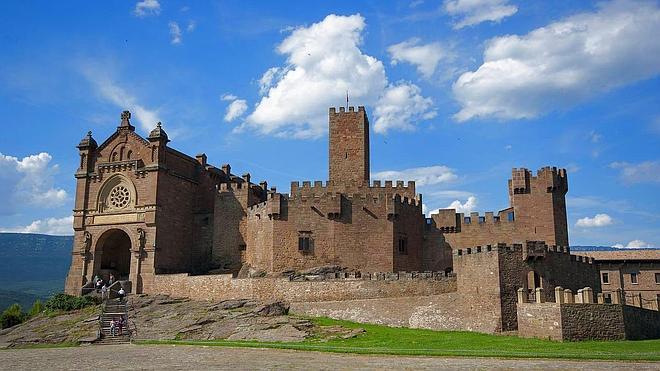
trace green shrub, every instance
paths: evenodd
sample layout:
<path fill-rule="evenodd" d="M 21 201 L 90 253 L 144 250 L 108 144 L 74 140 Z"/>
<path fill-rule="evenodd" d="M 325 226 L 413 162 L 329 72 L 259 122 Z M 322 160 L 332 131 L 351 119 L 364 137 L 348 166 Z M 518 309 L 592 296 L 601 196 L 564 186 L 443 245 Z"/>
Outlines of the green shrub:
<path fill-rule="evenodd" d="M 95 297 L 87 296 L 83 296 L 81 297 L 68 295 L 64 293 L 58 293 L 50 298 L 45 302 L 43 306 L 45 310 L 49 312 L 62 311 L 69 311 L 81 309 L 88 306 L 100 304 L 100 299 Z"/>
<path fill-rule="evenodd" d="M 16 303 L 6 309 L 0 316 L 0 321 L 2 329 L 14 326 L 21 323 L 27 319 L 27 314 L 23 312 L 21 306 Z"/>
<path fill-rule="evenodd" d="M 43 306 L 41 300 L 37 299 L 33 304 L 33 305 L 28 314 L 30 316 L 28 317 L 33 317 L 37 315 L 43 311 Z"/>

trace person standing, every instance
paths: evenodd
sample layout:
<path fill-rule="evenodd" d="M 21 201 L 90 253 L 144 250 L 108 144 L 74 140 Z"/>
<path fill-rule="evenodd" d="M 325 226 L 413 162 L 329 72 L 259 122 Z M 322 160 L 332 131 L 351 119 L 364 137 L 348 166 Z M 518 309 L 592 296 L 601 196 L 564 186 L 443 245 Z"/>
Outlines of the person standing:
<path fill-rule="evenodd" d="M 125 295 L 125 291 L 123 287 L 124 286 L 121 286 L 119 291 L 118 292 L 118 297 L 121 302 L 123 302 Z"/>

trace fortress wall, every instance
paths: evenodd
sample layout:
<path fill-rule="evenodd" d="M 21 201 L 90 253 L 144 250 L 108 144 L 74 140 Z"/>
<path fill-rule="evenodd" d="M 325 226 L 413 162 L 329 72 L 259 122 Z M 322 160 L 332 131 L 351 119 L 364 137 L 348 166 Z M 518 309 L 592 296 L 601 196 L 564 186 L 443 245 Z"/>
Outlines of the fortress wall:
<path fill-rule="evenodd" d="M 352 269 L 366 271 L 420 270 L 421 266 L 421 249 L 423 242 L 423 220 L 420 200 L 397 196 L 356 193 L 345 195 L 325 193 L 312 196 L 281 197 L 279 203 L 271 199 L 248 208 L 248 241 L 246 255 L 246 262 L 253 267 L 271 272 L 297 270 L 326 265 L 339 265 Z M 261 233 L 266 226 L 272 229 L 272 239 L 262 239 L 250 235 Z M 302 237 L 310 237 L 310 250 L 300 251 L 299 241 Z M 399 237 L 407 239 L 407 253 L 399 255 L 398 248 Z M 272 263 L 260 258 L 269 254 L 272 252 Z"/>
<path fill-rule="evenodd" d="M 415 185 L 415 181 L 386 181 L 374 180 L 371 185 L 355 182 L 357 181 L 348 181 L 342 184 L 338 184 L 328 181 L 324 182 L 320 181 L 291 181 L 290 198 L 307 197 L 320 197 L 327 194 L 346 193 L 352 193 L 367 194 L 377 196 L 393 195 L 396 194 L 413 199 L 416 197 Z"/>
<path fill-rule="evenodd" d="M 424 218 L 421 212 L 421 205 L 417 204 L 410 204 L 408 199 L 404 198 L 396 207 L 396 215 L 393 221 L 393 271 L 410 271 L 419 270 L 423 265 L 424 223 Z M 400 251 L 399 245 L 402 241 L 404 245 L 404 251 Z"/>
<path fill-rule="evenodd" d="M 534 337 L 561 341 L 590 340 L 625 340 L 653 339 L 660 337 L 660 312 L 641 308 L 618 304 L 548 303 L 518 303 L 518 332 L 520 337 Z"/>
<path fill-rule="evenodd" d="M 446 271 L 453 268 L 452 257 L 452 250 L 450 245 L 446 242 L 444 234 L 432 224 L 426 224 L 424 227 L 422 268 L 423 270 L 438 271 Z"/>
<path fill-rule="evenodd" d="M 576 291 L 580 288 L 589 287 L 599 292 L 600 286 L 598 270 L 592 259 L 569 254 L 567 248 L 560 248 L 529 240 L 525 245 L 515 245 L 496 244 L 456 250 L 453 262 L 455 271 L 458 277 L 458 291 L 464 298 L 465 311 L 471 312 L 473 316 L 491 317 L 494 322 L 499 322 L 500 328 L 496 331 L 508 331 L 517 329 L 517 292 L 519 288 L 532 289 L 528 280 L 530 272 L 536 272 L 539 278 L 545 300 L 554 302 L 554 292 L 551 288 L 561 286 Z"/>
<path fill-rule="evenodd" d="M 499 332 L 499 322 L 487 312 L 476 314 L 470 310 L 466 310 L 466 299 L 458 292 L 449 292 L 435 295 L 364 299 L 337 301 L 297 302 L 291 304 L 291 312 L 311 316 L 323 316 L 336 319 L 398 327 L 420 328 L 435 330 L 446 330 L 469 331 L 488 333 L 494 333 Z"/>
<path fill-rule="evenodd" d="M 389 279 L 383 278 L 396 278 L 391 274 L 372 274 L 371 278 L 367 277 L 359 278 L 316 281 L 291 281 L 287 278 L 254 278 L 236 279 L 228 275 L 212 275 L 190 276 L 186 274 L 173 274 L 171 275 L 155 275 L 155 281 L 156 293 L 169 295 L 173 297 L 187 297 L 194 300 L 208 300 L 215 301 L 235 299 L 283 300 L 293 302 L 340 301 L 359 299 L 426 296 L 456 291 L 456 277 L 436 277 Z"/>

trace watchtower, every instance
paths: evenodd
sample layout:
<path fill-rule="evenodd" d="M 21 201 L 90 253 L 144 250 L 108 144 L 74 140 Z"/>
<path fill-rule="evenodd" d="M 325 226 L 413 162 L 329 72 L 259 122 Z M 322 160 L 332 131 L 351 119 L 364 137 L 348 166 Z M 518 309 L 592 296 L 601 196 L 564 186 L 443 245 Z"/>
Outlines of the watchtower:
<path fill-rule="evenodd" d="M 568 190 L 568 184 L 566 170 L 553 167 L 545 167 L 537 171 L 537 175 L 533 177 L 529 169 L 512 169 L 512 176 L 509 182 L 510 205 L 514 208 L 516 225 L 520 228 L 527 231 L 526 235 L 537 240 L 544 241 L 549 245 L 568 246 L 568 234 L 565 196 Z"/>
<path fill-rule="evenodd" d="M 357 110 L 353 107 L 348 107 L 348 112 L 344 107 L 340 107 L 338 113 L 335 107 L 329 109 L 329 180 L 332 185 L 347 185 L 353 183 L 358 186 L 363 185 L 369 185 L 370 179 L 369 134 L 369 123 L 364 106 L 358 106 Z"/>

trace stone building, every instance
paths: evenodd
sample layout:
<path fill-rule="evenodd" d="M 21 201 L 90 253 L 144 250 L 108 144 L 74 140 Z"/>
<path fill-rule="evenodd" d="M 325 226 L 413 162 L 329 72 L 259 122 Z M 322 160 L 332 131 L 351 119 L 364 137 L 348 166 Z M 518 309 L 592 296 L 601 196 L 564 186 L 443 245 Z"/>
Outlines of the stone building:
<path fill-rule="evenodd" d="M 602 251 L 584 251 L 579 253 L 593 258 L 599 266 L 602 291 L 605 302 L 611 303 L 617 290 L 621 291 L 626 303 L 635 306 L 653 309 L 659 309 L 660 297 L 660 250 L 652 249 L 642 250 Z"/>
<path fill-rule="evenodd" d="M 499 243 L 525 244 L 529 241 L 543 241 L 554 248 L 568 245 L 565 198 L 568 189 L 566 170 L 547 167 L 533 175 L 528 169 L 514 169 L 509 184 L 510 207 L 496 213 L 462 215 L 452 209 L 442 210 L 426 219 L 422 211 L 422 196 L 416 192 L 414 181 L 370 180 L 369 121 L 364 107 L 329 109 L 329 177 L 327 181 L 294 181 L 288 194 L 269 188 L 267 182 L 253 183 L 249 174 L 233 175 L 229 163 L 218 168 L 209 164 L 204 154 L 191 157 L 172 148 L 160 122 L 147 138 L 139 136 L 130 122 L 130 112 L 123 111 L 118 129 L 99 146 L 89 133 L 79 144 L 80 167 L 76 174 L 77 187 L 74 214 L 74 253 L 65 291 L 76 294 L 96 275 L 103 277 L 114 276 L 131 282 L 135 292 L 158 292 L 154 279 L 155 275 L 177 273 L 202 274 L 214 273 L 269 274 L 333 265 L 364 272 L 435 271 L 451 272 L 453 268 L 452 252 Z M 544 277 L 532 275 L 530 289 L 540 286 Z"/>

